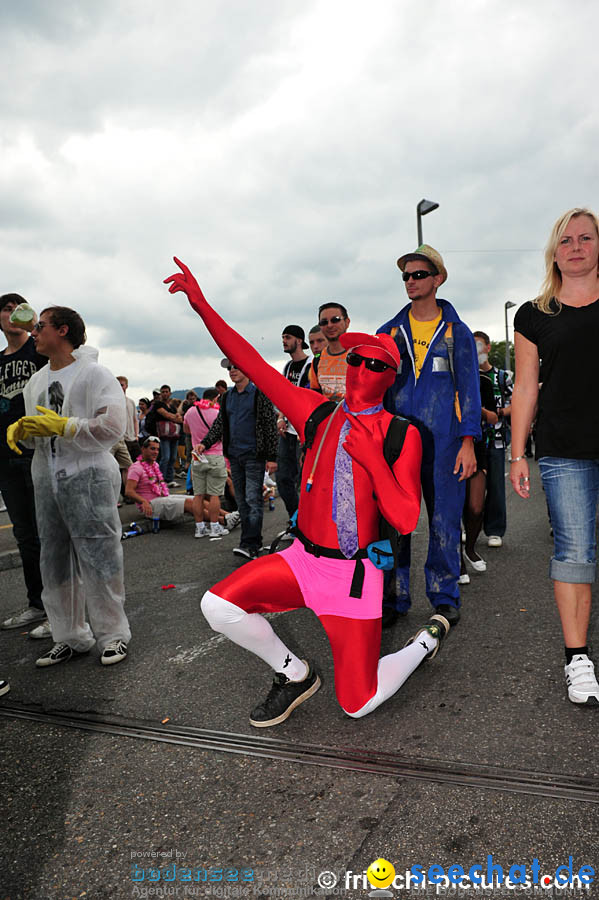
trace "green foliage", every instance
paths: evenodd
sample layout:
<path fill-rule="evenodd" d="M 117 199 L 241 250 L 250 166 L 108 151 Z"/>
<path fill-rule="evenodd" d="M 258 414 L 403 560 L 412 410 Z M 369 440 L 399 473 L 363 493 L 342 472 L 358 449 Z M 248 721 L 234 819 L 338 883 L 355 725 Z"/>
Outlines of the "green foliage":
<path fill-rule="evenodd" d="M 505 341 L 491 341 L 491 350 L 489 354 L 489 362 L 493 365 L 499 368 L 505 368 Z M 515 366 L 514 345 L 510 340 L 510 364 L 509 368 L 513 373 L 515 370 Z"/>

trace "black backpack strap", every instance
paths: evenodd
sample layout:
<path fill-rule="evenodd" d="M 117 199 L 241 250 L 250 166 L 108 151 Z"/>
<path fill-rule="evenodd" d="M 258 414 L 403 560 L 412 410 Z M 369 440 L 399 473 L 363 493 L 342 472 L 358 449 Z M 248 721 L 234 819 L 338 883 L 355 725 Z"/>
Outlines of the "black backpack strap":
<path fill-rule="evenodd" d="M 409 424 L 408 420 L 399 416 L 394 416 L 391 421 L 384 439 L 383 452 L 386 461 L 391 468 L 399 457 L 401 453 Z"/>
<path fill-rule="evenodd" d="M 319 424 L 331 415 L 338 405 L 333 401 L 327 401 L 322 403 L 317 407 L 313 411 L 306 421 L 304 428 L 305 441 L 304 442 L 304 449 L 308 449 L 312 446 L 316 433 Z"/>
<path fill-rule="evenodd" d="M 210 427 L 206 421 L 202 413 L 199 408 L 199 407 L 194 405 L 202 421 L 208 430 L 210 430 Z"/>

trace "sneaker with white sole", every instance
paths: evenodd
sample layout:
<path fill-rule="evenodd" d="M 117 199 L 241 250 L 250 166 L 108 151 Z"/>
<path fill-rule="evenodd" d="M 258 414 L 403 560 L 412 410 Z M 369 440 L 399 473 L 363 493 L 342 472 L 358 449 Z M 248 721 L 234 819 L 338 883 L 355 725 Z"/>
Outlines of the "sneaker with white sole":
<path fill-rule="evenodd" d="M 195 525 L 195 531 L 194 538 L 200 538 L 204 537 L 209 533 L 206 526 L 205 522 L 197 522 Z"/>
<path fill-rule="evenodd" d="M 4 695 L 10 691 L 10 685 L 8 681 L 1 679 L 0 680 L 0 696 Z"/>
<path fill-rule="evenodd" d="M 55 665 L 69 660 L 78 656 L 84 655 L 84 653 L 79 653 L 75 651 L 67 644 L 63 642 L 59 642 L 54 644 L 51 650 L 36 660 L 36 666 L 41 667 L 46 667 Z"/>
<path fill-rule="evenodd" d="M 101 663 L 104 665 L 110 665 L 118 663 L 127 657 L 127 644 L 123 641 L 119 639 L 115 639 L 107 644 L 101 656 Z"/>
<path fill-rule="evenodd" d="M 503 542 L 501 536 L 495 535 L 489 535 L 487 543 L 488 547 L 498 548 L 502 546 Z"/>
<path fill-rule="evenodd" d="M 211 523 L 210 527 L 209 536 L 212 537 L 221 537 L 229 534 L 228 529 L 220 525 L 217 521 L 216 523 Z"/>
<path fill-rule="evenodd" d="M 36 607 L 27 607 L 19 613 L 17 613 L 3 622 L 1 627 L 6 630 L 26 626 L 46 619 L 46 614 L 44 610 Z"/>
<path fill-rule="evenodd" d="M 568 697 L 571 702 L 579 704 L 599 704 L 599 685 L 596 678 L 593 664 L 586 654 L 581 654 L 574 656 L 569 665 L 565 665 L 564 669 L 568 691 Z"/>
<path fill-rule="evenodd" d="M 230 531 L 239 525 L 241 520 L 240 515 L 238 511 L 234 511 L 225 515 L 225 524 L 226 528 Z"/>
<path fill-rule="evenodd" d="M 50 624 L 48 620 L 47 620 L 29 632 L 29 638 L 36 639 L 52 638 L 52 632 Z"/>
<path fill-rule="evenodd" d="M 470 577 L 468 573 L 461 573 L 458 578 L 458 585 L 462 585 L 471 583 L 470 582 Z"/>
<path fill-rule="evenodd" d="M 291 681 L 282 673 L 276 674 L 271 688 L 265 700 L 254 708 L 250 716 L 250 724 L 256 727 L 269 727 L 279 724 L 287 719 L 295 708 L 317 692 L 321 685 L 321 679 L 313 666 L 304 660 L 307 667 L 306 677 L 301 681 Z"/>

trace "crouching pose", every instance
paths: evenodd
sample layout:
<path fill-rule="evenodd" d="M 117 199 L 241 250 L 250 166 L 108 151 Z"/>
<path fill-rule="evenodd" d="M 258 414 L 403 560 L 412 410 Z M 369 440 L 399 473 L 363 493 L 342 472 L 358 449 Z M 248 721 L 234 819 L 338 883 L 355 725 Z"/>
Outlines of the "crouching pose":
<path fill-rule="evenodd" d="M 321 682 L 314 665 L 295 656 L 282 642 L 262 614 L 308 607 L 317 615 L 328 636 L 333 654 L 336 696 L 345 713 L 356 718 L 366 715 L 395 693 L 426 656 L 433 656 L 450 626 L 442 616 L 434 616 L 407 647 L 379 659 L 381 627 L 383 573 L 368 559 L 367 547 L 379 538 L 380 515 L 402 534 L 414 530 L 420 511 L 421 440 L 417 429 L 407 425 L 400 453 L 391 466 L 387 463 L 385 438 L 393 417 L 382 408 L 382 397 L 395 378 L 400 359 L 395 342 L 388 336 L 345 332 L 339 340 L 349 350 L 345 400 L 335 406 L 314 391 L 295 387 L 273 368 L 210 307 L 190 270 L 175 258 L 182 271 L 166 279 L 171 293 L 183 291 L 226 356 L 245 372 L 294 426 L 306 448 L 295 540 L 287 550 L 251 561 L 214 586 L 202 599 L 202 611 L 212 628 L 263 659 L 275 672 L 273 686 L 265 700 L 252 711 L 249 723 L 260 728 L 281 723 L 297 706 L 318 691 Z M 316 410 L 325 403 L 328 410 Z"/>

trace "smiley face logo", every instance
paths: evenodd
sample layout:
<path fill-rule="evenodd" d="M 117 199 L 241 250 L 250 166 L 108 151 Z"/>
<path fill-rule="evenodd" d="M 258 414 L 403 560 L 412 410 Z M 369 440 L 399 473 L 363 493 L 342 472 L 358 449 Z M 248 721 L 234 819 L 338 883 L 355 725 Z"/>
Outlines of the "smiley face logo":
<path fill-rule="evenodd" d="M 389 886 L 395 877 L 395 870 L 393 865 L 385 859 L 379 858 L 371 863 L 366 872 L 367 878 L 371 885 L 375 888 L 385 888 Z"/>

